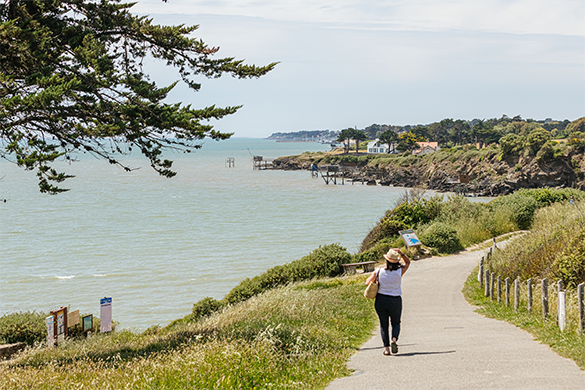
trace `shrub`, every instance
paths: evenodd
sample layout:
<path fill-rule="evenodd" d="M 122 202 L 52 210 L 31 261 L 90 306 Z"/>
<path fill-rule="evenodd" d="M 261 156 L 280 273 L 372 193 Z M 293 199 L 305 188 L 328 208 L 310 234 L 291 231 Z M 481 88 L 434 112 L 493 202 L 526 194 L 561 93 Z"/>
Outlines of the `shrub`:
<path fill-rule="evenodd" d="M 218 301 L 210 297 L 206 297 L 201 300 L 193 305 L 192 314 L 192 320 L 197 320 L 201 318 L 205 317 L 218 310 L 225 306 L 225 303 L 221 301 Z"/>
<path fill-rule="evenodd" d="M 46 332 L 45 319 L 49 314 L 39 313 L 32 311 L 34 312 L 19 312 L 5 315 L 0 318 L 0 343 L 12 343 L 23 342 L 29 345 L 45 340 L 46 336 Z"/>
<path fill-rule="evenodd" d="M 453 253 L 463 249 L 457 233 L 455 229 L 444 223 L 439 222 L 435 222 L 428 227 L 420 236 L 421 242 L 425 245 L 436 249 L 442 253 Z"/>
<path fill-rule="evenodd" d="M 536 156 L 536 161 L 539 163 L 545 163 L 551 161 L 555 158 L 555 151 L 551 143 L 552 142 L 546 142 L 537 153 Z"/>
<path fill-rule="evenodd" d="M 270 269 L 263 274 L 250 279 L 246 279 L 230 291 L 223 300 L 231 304 L 245 300 L 271 288 L 284 285 L 293 282 L 312 279 L 318 277 L 333 277 L 339 275 L 343 272 L 342 264 L 351 262 L 352 256 L 342 247 L 336 244 L 320 247 L 308 255 L 300 259 L 284 265 L 274 267 Z"/>
<path fill-rule="evenodd" d="M 534 214 L 538 206 L 538 202 L 532 197 L 523 195 L 520 191 L 508 196 L 497 198 L 491 202 L 492 211 L 496 211 L 498 208 L 502 208 L 510 213 L 510 219 L 515 223 L 518 228 L 523 230 L 527 229 L 531 226 Z"/>

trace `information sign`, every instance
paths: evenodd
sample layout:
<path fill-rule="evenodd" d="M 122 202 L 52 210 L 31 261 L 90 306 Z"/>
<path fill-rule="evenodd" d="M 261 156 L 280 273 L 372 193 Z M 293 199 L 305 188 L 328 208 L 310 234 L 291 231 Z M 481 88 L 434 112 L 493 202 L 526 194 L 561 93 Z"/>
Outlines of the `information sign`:
<path fill-rule="evenodd" d="M 112 297 L 105 297 L 100 300 L 100 332 L 110 332 L 112 328 Z"/>
<path fill-rule="evenodd" d="M 399 233 L 404 241 L 407 247 L 410 247 L 422 245 L 421 241 L 418 238 L 415 232 L 411 229 L 407 230 L 399 231 Z"/>
<path fill-rule="evenodd" d="M 82 317 L 82 323 L 83 331 L 86 332 L 91 331 L 93 328 L 93 315 L 91 314 Z"/>
<path fill-rule="evenodd" d="M 54 316 L 49 316 L 47 317 L 46 318 L 47 340 L 47 345 L 50 347 L 54 346 L 55 342 L 55 329 Z"/>
<path fill-rule="evenodd" d="M 79 310 L 75 310 L 68 313 L 68 328 L 70 328 L 80 323 Z"/>

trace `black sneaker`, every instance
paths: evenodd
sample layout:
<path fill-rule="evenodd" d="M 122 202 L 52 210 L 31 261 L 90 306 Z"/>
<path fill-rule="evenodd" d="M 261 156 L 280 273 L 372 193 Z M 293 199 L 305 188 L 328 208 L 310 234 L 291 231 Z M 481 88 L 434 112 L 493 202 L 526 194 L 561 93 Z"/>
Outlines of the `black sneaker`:
<path fill-rule="evenodd" d="M 393 340 L 391 343 L 391 349 L 392 353 L 396 354 L 398 351 L 398 347 L 396 341 Z"/>

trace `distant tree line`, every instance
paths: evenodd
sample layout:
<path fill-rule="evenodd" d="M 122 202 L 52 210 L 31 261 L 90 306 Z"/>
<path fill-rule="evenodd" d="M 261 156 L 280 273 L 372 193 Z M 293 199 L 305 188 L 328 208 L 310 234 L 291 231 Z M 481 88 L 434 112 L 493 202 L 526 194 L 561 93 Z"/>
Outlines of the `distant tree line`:
<path fill-rule="evenodd" d="M 334 140 L 337 138 L 339 131 L 321 130 L 316 130 L 308 131 L 302 130 L 304 131 L 290 132 L 279 132 L 273 133 L 266 139 L 292 141 L 297 140 L 321 140 L 325 141 L 330 140 Z"/>
<path fill-rule="evenodd" d="M 518 153 L 522 152 L 527 155 L 536 155 L 548 140 L 570 138 L 573 143 L 577 140 L 582 140 L 585 133 L 585 118 L 572 122 L 568 120 L 556 121 L 549 118 L 544 120 L 524 119 L 519 116 L 511 117 L 504 115 L 499 118 L 466 120 L 446 118 L 440 121 L 425 125 L 404 126 L 372 124 L 364 129 L 350 128 L 344 129 L 338 132 L 330 131 L 306 131 L 286 133 L 274 133 L 269 139 L 295 139 L 321 136 L 325 133 L 344 144 L 347 153 L 351 142 L 355 142 L 357 153 L 360 141 L 378 139 L 380 144 L 394 145 L 396 150 L 401 152 L 410 151 L 417 147 L 417 142 L 436 142 L 442 147 L 448 147 L 467 144 L 477 144 L 480 148 L 486 145 L 497 143 L 501 144 L 505 155 Z M 551 154 L 548 150 L 547 156 Z"/>

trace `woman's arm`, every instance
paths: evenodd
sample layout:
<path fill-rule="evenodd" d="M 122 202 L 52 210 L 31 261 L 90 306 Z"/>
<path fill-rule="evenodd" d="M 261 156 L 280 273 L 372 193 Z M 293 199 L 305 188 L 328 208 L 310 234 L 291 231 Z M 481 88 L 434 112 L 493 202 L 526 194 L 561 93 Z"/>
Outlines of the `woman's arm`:
<path fill-rule="evenodd" d="M 367 278 L 366 283 L 366 285 L 368 285 L 374 281 L 375 280 L 376 280 L 378 269 L 377 269 Z"/>
<path fill-rule="evenodd" d="M 409 257 L 405 255 L 402 251 L 396 248 L 395 249 L 401 256 L 405 264 L 401 269 L 402 269 L 402 276 L 406 272 L 410 265 L 411 261 Z"/>

